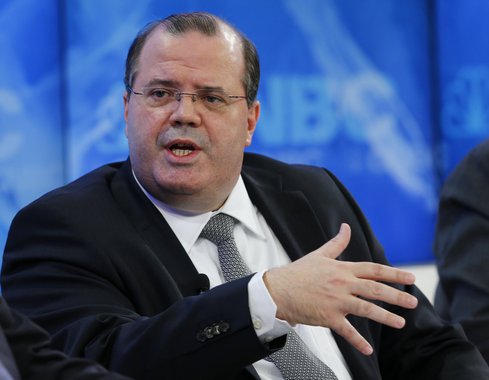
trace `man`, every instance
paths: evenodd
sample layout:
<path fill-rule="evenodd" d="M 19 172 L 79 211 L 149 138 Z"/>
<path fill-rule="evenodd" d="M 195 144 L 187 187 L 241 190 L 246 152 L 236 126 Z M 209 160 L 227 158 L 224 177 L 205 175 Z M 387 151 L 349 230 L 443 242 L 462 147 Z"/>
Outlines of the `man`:
<path fill-rule="evenodd" d="M 123 376 L 108 372 L 98 364 L 82 359 L 67 358 L 62 352 L 53 350 L 50 345 L 50 338 L 45 331 L 22 315 L 9 308 L 4 299 L 0 297 L 0 379 L 5 380 L 53 379 L 68 380 L 130 380 Z"/>
<path fill-rule="evenodd" d="M 477 346 L 487 362 L 489 362 L 489 332 L 487 328 L 489 324 L 489 279 L 487 272 L 489 265 L 487 260 L 489 249 L 489 140 L 486 140 L 473 149 L 462 161 L 448 178 L 442 189 L 437 227 L 434 245 L 440 280 L 435 299 L 435 307 L 442 317 L 462 325 L 468 338 Z"/>
<path fill-rule="evenodd" d="M 261 108 L 256 98 L 259 79 L 258 57 L 252 43 L 227 23 L 209 14 L 195 13 L 172 16 L 144 27 L 130 47 L 126 64 L 124 107 L 130 158 L 127 162 L 108 165 L 44 197 L 20 212 L 13 222 L 6 247 L 3 271 L 3 285 L 7 299 L 48 329 L 54 335 L 54 342 L 68 353 L 96 359 L 108 367 L 140 379 L 158 379 L 164 375 L 173 379 L 345 379 L 480 378 L 489 372 L 480 355 L 456 328 L 443 325 L 416 286 L 412 274 L 387 266 L 382 250 L 354 200 L 332 174 L 320 168 L 287 165 L 261 156 L 242 153 L 250 145 Z"/>

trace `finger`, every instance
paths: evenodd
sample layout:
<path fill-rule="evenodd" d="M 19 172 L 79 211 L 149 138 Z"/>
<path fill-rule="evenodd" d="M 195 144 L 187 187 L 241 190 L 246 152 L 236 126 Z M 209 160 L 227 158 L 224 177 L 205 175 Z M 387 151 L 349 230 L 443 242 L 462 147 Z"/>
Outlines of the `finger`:
<path fill-rule="evenodd" d="M 351 344 L 364 355 L 371 355 L 373 352 L 373 348 L 368 342 L 350 323 L 345 317 L 343 321 L 340 325 L 330 328 L 340 335 Z"/>
<path fill-rule="evenodd" d="M 352 263 L 352 270 L 355 276 L 359 278 L 368 279 L 379 281 L 396 283 L 406 285 L 413 285 L 416 279 L 413 273 L 396 268 L 385 265 L 375 263 L 367 262 Z"/>
<path fill-rule="evenodd" d="M 349 225 L 345 223 L 342 223 L 339 230 L 338 234 L 326 243 L 321 247 L 319 249 L 320 252 L 327 257 L 332 259 L 336 259 L 345 249 L 348 245 L 350 241 L 351 235 L 351 230 Z"/>
<path fill-rule="evenodd" d="M 398 315 L 388 311 L 373 303 L 359 298 L 354 298 L 354 300 L 350 302 L 350 304 L 346 306 L 347 311 L 348 314 L 352 314 L 360 317 L 364 317 L 393 328 L 400 329 L 404 327 L 405 323 L 405 319 Z"/>
<path fill-rule="evenodd" d="M 382 283 L 369 280 L 360 280 L 355 283 L 352 288 L 352 293 L 367 299 L 383 301 L 387 303 L 405 308 L 412 309 L 416 307 L 418 302 L 417 298 L 407 293 Z"/>

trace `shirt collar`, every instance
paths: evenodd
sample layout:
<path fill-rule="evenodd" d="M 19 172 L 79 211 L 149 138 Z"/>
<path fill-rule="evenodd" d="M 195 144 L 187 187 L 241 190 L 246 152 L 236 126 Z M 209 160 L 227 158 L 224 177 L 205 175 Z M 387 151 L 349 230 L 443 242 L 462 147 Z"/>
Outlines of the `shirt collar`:
<path fill-rule="evenodd" d="M 200 234 L 205 225 L 213 215 L 221 212 L 230 215 L 239 221 L 249 232 L 254 234 L 261 239 L 265 240 L 265 234 L 258 220 L 257 211 L 250 198 L 241 176 L 239 177 L 237 182 L 224 204 L 218 211 L 196 214 L 186 213 L 176 209 L 172 208 L 149 194 L 140 183 L 133 171 L 134 178 L 144 193 L 160 212 L 168 223 L 186 251 L 188 253 L 199 237 Z"/>

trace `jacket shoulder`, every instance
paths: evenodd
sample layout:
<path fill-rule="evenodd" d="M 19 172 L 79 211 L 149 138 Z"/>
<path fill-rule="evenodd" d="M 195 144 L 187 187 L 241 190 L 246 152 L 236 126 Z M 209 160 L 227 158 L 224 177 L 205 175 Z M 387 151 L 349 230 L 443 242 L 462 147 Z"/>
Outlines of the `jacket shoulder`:
<path fill-rule="evenodd" d="M 112 180 L 122 166 L 123 162 L 117 162 L 102 166 L 90 172 L 67 184 L 52 190 L 48 192 L 32 202 L 27 207 L 40 203 L 53 202 L 59 201 L 64 199 L 69 200 L 75 196 L 77 200 L 95 195 L 108 189 Z"/>
<path fill-rule="evenodd" d="M 296 164 L 288 163 L 254 153 L 246 153 L 244 158 L 243 171 L 249 174 L 253 173 L 259 176 L 280 176 L 284 184 L 290 183 L 294 183 L 295 186 L 302 187 L 309 189 L 314 182 L 319 181 L 322 185 L 338 187 L 338 180 L 328 169 L 321 167 L 303 164 Z"/>
<path fill-rule="evenodd" d="M 52 190 L 33 201 L 21 209 L 14 218 L 13 223 L 18 219 L 24 216 L 32 217 L 35 215 L 49 217 L 53 212 L 62 210 L 64 214 L 70 214 L 85 213 L 88 209 L 95 210 L 101 210 L 109 203 L 108 200 L 113 198 L 111 191 L 111 185 L 114 178 L 123 165 L 123 162 L 117 162 L 102 166 L 61 187 Z"/>

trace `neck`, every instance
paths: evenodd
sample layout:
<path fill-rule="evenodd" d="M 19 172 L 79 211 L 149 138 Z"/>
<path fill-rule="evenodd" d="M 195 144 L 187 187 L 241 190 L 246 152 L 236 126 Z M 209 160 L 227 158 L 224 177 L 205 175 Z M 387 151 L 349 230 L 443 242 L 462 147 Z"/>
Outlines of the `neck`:
<path fill-rule="evenodd" d="M 232 189 L 228 192 L 220 197 L 215 196 L 209 199 L 194 194 L 188 195 L 165 193 L 164 195 L 157 196 L 144 187 L 138 179 L 133 170 L 132 173 L 136 182 L 143 192 L 155 203 L 161 207 L 169 210 L 169 211 L 185 215 L 195 215 L 218 210 L 226 201 Z"/>
<path fill-rule="evenodd" d="M 149 194 L 153 199 L 164 205 L 164 206 L 182 214 L 193 215 L 200 214 L 217 210 L 224 204 L 229 194 L 218 199 L 214 198 L 212 199 L 208 199 L 194 195 L 174 195 L 170 194 L 163 197 L 156 197 L 151 194 Z"/>

